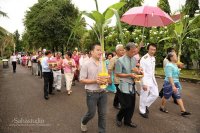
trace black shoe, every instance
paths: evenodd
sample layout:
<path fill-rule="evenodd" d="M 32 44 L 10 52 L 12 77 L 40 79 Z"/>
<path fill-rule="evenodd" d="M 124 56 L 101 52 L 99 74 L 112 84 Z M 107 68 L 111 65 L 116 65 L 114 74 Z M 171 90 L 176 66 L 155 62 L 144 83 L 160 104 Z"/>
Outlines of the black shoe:
<path fill-rule="evenodd" d="M 189 112 L 184 111 L 186 112 L 181 112 L 181 116 L 191 115 L 191 113 Z"/>
<path fill-rule="evenodd" d="M 119 128 L 120 127 L 122 126 L 122 122 L 118 120 L 117 116 L 116 115 L 116 124 Z"/>
<path fill-rule="evenodd" d="M 146 108 L 146 113 L 149 114 L 149 111 L 147 105 Z"/>
<path fill-rule="evenodd" d="M 52 93 L 48 93 L 51 95 L 55 95 L 55 93 L 51 92 Z"/>
<path fill-rule="evenodd" d="M 178 103 L 176 99 L 174 99 L 174 104 L 178 105 Z"/>
<path fill-rule="evenodd" d="M 121 109 L 120 105 L 116 106 L 114 106 L 114 108 L 119 110 L 120 109 Z"/>
<path fill-rule="evenodd" d="M 136 124 L 131 122 L 131 123 L 126 124 L 128 123 L 124 123 L 125 126 L 130 126 L 128 127 L 136 128 L 138 126 Z"/>
<path fill-rule="evenodd" d="M 61 92 L 62 91 L 57 89 L 57 92 Z"/>
<path fill-rule="evenodd" d="M 144 118 L 148 118 L 148 114 L 146 113 L 142 114 L 141 112 L 140 115 Z"/>
<path fill-rule="evenodd" d="M 168 110 L 166 108 L 160 107 L 160 111 L 166 113 L 168 113 Z"/>
<path fill-rule="evenodd" d="M 49 98 L 48 96 L 44 96 L 44 97 L 47 101 Z"/>

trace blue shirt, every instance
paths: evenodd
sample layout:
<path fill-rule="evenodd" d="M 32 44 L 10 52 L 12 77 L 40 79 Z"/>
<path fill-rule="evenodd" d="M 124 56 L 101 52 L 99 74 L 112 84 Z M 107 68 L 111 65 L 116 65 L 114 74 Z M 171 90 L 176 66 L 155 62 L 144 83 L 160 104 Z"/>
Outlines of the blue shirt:
<path fill-rule="evenodd" d="M 109 59 L 108 58 L 105 62 L 106 68 L 108 71 L 108 67 L 110 63 Z"/>
<path fill-rule="evenodd" d="M 41 64 L 42 68 L 42 72 L 51 72 L 51 70 L 49 68 L 48 61 L 50 59 L 46 56 L 42 58 Z"/>
<path fill-rule="evenodd" d="M 132 68 L 136 67 L 136 62 L 137 62 L 135 58 L 136 57 L 130 57 L 126 55 L 125 55 L 121 57 L 117 60 L 117 61 L 115 65 L 115 72 L 116 74 L 120 74 L 125 73 L 123 74 L 128 74 L 132 73 Z M 125 77 L 127 78 L 119 78 L 120 82 L 119 85 L 119 89 L 124 93 L 129 93 L 127 94 L 134 93 L 133 87 L 134 79 L 130 77 Z"/>
<path fill-rule="evenodd" d="M 182 89 L 181 85 L 179 81 L 180 70 L 178 69 L 177 65 L 174 64 L 170 62 L 165 66 L 164 70 L 165 72 L 165 81 L 168 81 L 169 83 L 169 77 L 171 77 L 173 79 L 174 83 L 178 84 L 180 90 L 181 89 Z"/>

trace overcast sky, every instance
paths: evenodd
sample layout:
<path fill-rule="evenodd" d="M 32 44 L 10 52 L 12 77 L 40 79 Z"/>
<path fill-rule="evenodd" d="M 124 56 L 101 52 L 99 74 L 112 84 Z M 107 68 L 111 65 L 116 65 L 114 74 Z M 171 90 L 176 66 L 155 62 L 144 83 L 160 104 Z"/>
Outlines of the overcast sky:
<path fill-rule="evenodd" d="M 9 18 L 4 17 L 0 17 L 0 26 L 1 26 L 7 30 L 12 33 L 17 30 L 18 30 L 20 34 L 22 34 L 24 30 L 24 28 L 23 21 L 26 10 L 27 10 L 36 3 L 37 3 L 37 0 L 0 0 L 0 10 L 6 12 L 9 17 Z M 95 10 L 95 5 L 94 0 L 72 0 L 72 4 L 73 2 L 77 8 L 78 7 L 81 11 L 85 10 L 86 11 L 90 11 Z M 117 2 L 119 2 L 119 0 L 98 0 L 100 11 L 102 12 L 109 6 Z M 185 0 L 168 0 L 170 4 L 171 8 L 171 9 L 173 12 L 179 9 L 181 6 L 185 4 Z M 144 0 L 144 5 L 147 5 L 156 6 L 158 0 Z M 94 23 L 89 19 L 86 19 L 86 21 L 90 24 Z M 113 20 L 111 25 L 114 25 L 115 21 L 116 20 Z"/>

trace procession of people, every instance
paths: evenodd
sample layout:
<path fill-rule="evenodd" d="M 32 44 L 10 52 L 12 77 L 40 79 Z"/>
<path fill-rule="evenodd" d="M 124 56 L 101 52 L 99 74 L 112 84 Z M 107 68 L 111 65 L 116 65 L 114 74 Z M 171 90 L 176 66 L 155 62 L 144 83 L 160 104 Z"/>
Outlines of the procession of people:
<path fill-rule="evenodd" d="M 22 66 L 30 68 L 31 66 L 35 76 L 42 76 L 44 80 L 44 99 L 48 100 L 50 95 L 54 95 L 56 91 L 61 92 L 63 80 L 66 88 L 66 94 L 71 95 L 73 88 L 73 83 L 77 79 L 80 83 L 85 84 L 86 97 L 86 101 L 88 109 L 85 115 L 81 119 L 81 131 L 88 131 L 87 124 L 95 115 L 98 111 L 98 133 L 106 133 L 106 122 L 107 100 L 107 93 L 110 92 L 114 94 L 113 107 L 119 111 L 116 115 L 115 121 L 117 127 L 121 127 L 123 125 L 129 127 L 136 128 L 137 125 L 133 118 L 135 108 L 137 93 L 139 97 L 139 114 L 144 118 L 149 118 L 150 108 L 154 102 L 160 95 L 161 99 L 161 105 L 159 108 L 160 112 L 168 113 L 166 105 L 167 100 L 171 97 L 173 98 L 174 102 L 180 106 L 180 115 L 183 116 L 191 115 L 191 113 L 186 110 L 181 95 L 181 90 L 182 88 L 179 79 L 180 70 L 181 66 L 177 64 L 177 58 L 176 51 L 172 48 L 167 48 L 167 55 L 163 62 L 165 74 L 165 77 L 163 87 L 159 93 L 159 91 L 155 75 L 156 59 L 155 57 L 157 48 L 156 44 L 149 44 L 147 47 L 147 53 L 141 57 L 139 53 L 141 48 L 142 43 L 139 45 L 130 41 L 126 46 L 120 44 L 116 45 L 115 54 L 114 58 L 112 53 L 108 53 L 105 60 L 102 55 L 104 54 L 99 44 L 94 44 L 89 51 L 90 55 L 85 52 L 79 52 L 75 49 L 73 52 L 67 51 L 63 56 L 61 52 L 53 53 L 49 50 L 35 52 L 29 55 L 20 55 L 15 53 L 11 56 L 11 60 L 13 67 L 13 72 L 16 73 L 16 65 L 21 63 Z M 102 67 L 106 67 L 106 71 L 109 75 L 102 77 L 99 73 L 103 71 Z M 102 89 L 100 85 L 105 85 L 108 87 Z M 143 76 L 138 79 L 139 72 Z M 137 84 L 141 87 L 136 89 L 136 85 Z M 154 115 L 152 111 L 150 115 Z"/>
<path fill-rule="evenodd" d="M 96 9 L 93 10 L 92 3 L 87 3 L 75 2 L 74 0 L 58 1 L 39 0 L 35 2 L 29 3 L 24 2 L 24 15 L 19 16 L 24 16 L 23 20 L 24 31 L 21 31 L 16 23 L 7 23 L 5 26 L 12 24 L 11 28 L 4 28 L 4 25 L 0 26 L 1 34 L 1 47 L 0 51 L 3 65 L 3 68 L 7 68 L 9 62 L 12 66 L 12 72 L 6 71 L 13 76 L 8 77 L 19 89 L 14 91 L 20 92 L 28 87 L 27 92 L 34 94 L 36 90 L 39 94 L 33 99 L 32 95 L 28 96 L 29 100 L 24 101 L 41 101 L 41 105 L 35 104 L 46 108 L 33 110 L 31 107 L 27 108 L 27 112 L 44 111 L 44 114 L 31 115 L 32 116 L 44 117 L 43 123 L 31 122 L 28 121 L 24 127 L 35 124 L 40 128 L 40 126 L 49 126 L 55 128 L 56 132 L 65 132 L 66 128 L 70 133 L 78 125 L 80 132 L 94 132 L 89 125 L 96 125 L 98 133 L 135 131 L 142 132 L 151 132 L 149 128 L 155 128 L 156 124 L 161 124 L 154 130 L 158 132 L 170 132 L 175 127 L 167 128 L 173 125 L 180 126 L 181 131 L 184 131 L 191 119 L 187 124 L 174 122 L 179 118 L 182 122 L 186 118 L 190 118 L 190 115 L 196 116 L 196 112 L 187 105 L 182 94 L 184 87 L 189 89 L 187 96 L 191 97 L 196 100 L 190 92 L 191 87 L 182 85 L 181 79 L 199 82 L 199 74 L 194 71 L 189 69 L 199 69 L 200 65 L 199 54 L 199 46 L 200 42 L 197 33 L 199 33 L 199 2 L 189 2 L 189 0 L 184 0 L 185 4 L 174 2 L 175 7 L 171 8 L 168 0 L 157 0 L 149 3 L 144 0 L 135 1 L 131 0 L 110 1 L 102 5 L 98 0 L 94 0 Z M 10 129 L 14 124 L 24 124 L 19 122 L 15 123 L 15 117 L 12 123 L 7 122 L 10 116 L 6 115 L 7 119 L 0 119 L 0 123 L 5 123 L 10 125 L 4 129 Z M 193 128 L 200 133 L 199 120 L 193 120 L 197 125 L 191 126 L 186 132 Z M 12 21 L 11 9 L 6 12 L 0 10 L 0 16 L 5 17 L 10 16 Z M 52 111 L 57 110 L 53 113 L 43 105 L 51 105 Z M 9 31 L 13 26 L 16 30 L 13 34 Z M 115 130 L 111 129 L 106 129 L 108 125 L 114 126 Z M 177 111 L 176 118 L 169 115 Z M 20 79 L 22 83 L 17 84 L 16 79 Z M 38 130 L 34 128 L 26 130 L 30 131 Z M 64 109 L 65 117 L 60 112 Z M 22 112 L 22 117 L 29 115 Z M 183 67 L 187 69 L 180 74 Z M 29 77 L 25 85 L 24 83 L 26 77 Z M 93 20 L 92 25 L 87 19 Z M 193 73 L 186 75 L 185 71 Z M 17 93 L 10 96 L 15 98 Z M 62 119 L 69 121 L 69 123 L 60 120 Z M 189 102 L 197 104 L 190 99 Z M 27 103 L 33 107 L 33 103 Z M 22 75 L 24 79 L 18 78 Z M 153 123 L 157 118 L 158 122 Z M 9 96 L 1 94 L 7 98 Z M 55 118 L 60 118 L 57 122 Z M 102 8 L 106 11 L 101 12 Z M 167 121 L 170 125 L 166 126 Z M 197 77 L 194 79 L 191 75 Z M 48 118 L 46 114 L 52 117 Z M 6 86 L 5 88 L 14 87 Z M 116 25 L 112 23 L 116 21 Z M 23 96 L 21 100 L 25 100 Z M 155 113 L 159 112 L 159 116 Z M 1 77 L 6 77 L 6 74 Z M 77 88 L 82 89 L 77 91 Z M 58 122 L 63 122 L 63 125 Z M 56 125 L 52 123 L 55 121 Z"/>

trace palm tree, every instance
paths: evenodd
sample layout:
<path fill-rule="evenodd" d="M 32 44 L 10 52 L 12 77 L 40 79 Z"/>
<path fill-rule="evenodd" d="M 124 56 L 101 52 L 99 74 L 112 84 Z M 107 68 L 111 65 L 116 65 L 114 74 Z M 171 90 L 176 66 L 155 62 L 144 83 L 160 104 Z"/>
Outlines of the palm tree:
<path fill-rule="evenodd" d="M 7 17 L 8 17 L 6 13 L 2 11 L 0 11 L 0 16 Z"/>

